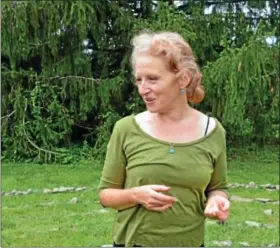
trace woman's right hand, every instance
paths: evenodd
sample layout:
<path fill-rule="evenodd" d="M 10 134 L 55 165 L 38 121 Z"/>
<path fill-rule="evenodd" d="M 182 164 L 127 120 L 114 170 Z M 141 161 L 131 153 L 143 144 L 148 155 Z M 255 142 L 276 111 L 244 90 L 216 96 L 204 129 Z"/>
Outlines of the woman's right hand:
<path fill-rule="evenodd" d="M 153 211 L 164 211 L 171 207 L 173 203 L 177 201 L 176 197 L 171 196 L 163 194 L 162 192 L 168 192 L 171 188 L 163 185 L 145 185 L 143 186 L 135 187 L 134 190 L 134 197 L 136 201 L 147 209 Z"/>

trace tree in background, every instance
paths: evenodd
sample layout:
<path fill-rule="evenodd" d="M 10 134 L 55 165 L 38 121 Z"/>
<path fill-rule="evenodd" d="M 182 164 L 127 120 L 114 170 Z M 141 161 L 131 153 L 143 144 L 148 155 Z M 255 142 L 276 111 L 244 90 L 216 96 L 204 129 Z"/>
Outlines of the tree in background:
<path fill-rule="evenodd" d="M 34 159 L 46 162 L 63 157 L 71 145 L 86 141 L 94 147 L 94 156 L 103 155 L 114 123 L 123 116 L 136 112 L 142 111 L 144 107 L 134 87 L 129 61 L 131 49 L 130 42 L 133 35 L 144 28 L 157 31 L 166 30 L 179 32 L 192 45 L 203 73 L 203 80 L 207 94 L 204 103 L 194 106 L 219 118 L 225 126 L 232 141 L 237 141 L 241 135 L 245 143 L 253 141 L 262 146 L 268 138 L 277 137 L 277 116 L 279 77 L 277 78 L 279 55 L 276 44 L 279 40 L 279 16 L 277 1 L 268 1 L 270 12 L 266 17 L 262 14 L 268 7 L 263 4 L 250 1 L 216 1 L 182 1 L 181 5 L 173 1 L 107 1 L 11 1 L 2 3 L 2 109 L 2 141 L 3 155 L 10 159 Z M 276 37 L 277 42 L 271 45 L 266 42 L 266 37 Z M 248 13 L 244 14 L 244 5 L 247 5 Z"/>

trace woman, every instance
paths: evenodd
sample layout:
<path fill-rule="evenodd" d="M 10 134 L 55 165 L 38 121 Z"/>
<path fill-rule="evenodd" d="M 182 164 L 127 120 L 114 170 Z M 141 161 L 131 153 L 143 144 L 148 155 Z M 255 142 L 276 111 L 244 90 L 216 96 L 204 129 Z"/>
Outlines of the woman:
<path fill-rule="evenodd" d="M 203 246 L 205 217 L 216 218 L 223 221 L 228 217 L 230 204 L 228 199 L 227 188 L 225 131 L 217 119 L 208 117 L 190 106 L 188 102 L 198 103 L 204 99 L 204 92 L 200 84 L 201 76 L 192 51 L 187 42 L 177 33 L 163 32 L 159 33 L 143 33 L 133 38 L 132 66 L 138 91 L 146 105 L 147 111 L 139 114 L 126 117 L 116 123 L 109 143 L 106 158 L 99 189 L 100 200 L 103 205 L 118 210 L 113 229 L 114 246 L 166 246 L 170 247 L 181 246 Z"/>

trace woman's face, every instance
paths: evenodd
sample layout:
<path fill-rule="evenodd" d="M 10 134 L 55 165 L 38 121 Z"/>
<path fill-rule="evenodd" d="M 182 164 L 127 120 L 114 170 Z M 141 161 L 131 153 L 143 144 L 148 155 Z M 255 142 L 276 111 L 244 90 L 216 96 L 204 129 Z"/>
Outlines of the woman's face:
<path fill-rule="evenodd" d="M 136 57 L 135 70 L 135 78 L 139 93 L 143 99 L 146 105 L 148 111 L 155 113 L 162 113 L 166 112 L 170 110 L 175 106 L 178 101 L 180 97 L 180 86 L 177 79 L 176 80 L 175 74 L 168 69 L 163 57 L 152 56 L 147 54 L 141 54 Z"/>

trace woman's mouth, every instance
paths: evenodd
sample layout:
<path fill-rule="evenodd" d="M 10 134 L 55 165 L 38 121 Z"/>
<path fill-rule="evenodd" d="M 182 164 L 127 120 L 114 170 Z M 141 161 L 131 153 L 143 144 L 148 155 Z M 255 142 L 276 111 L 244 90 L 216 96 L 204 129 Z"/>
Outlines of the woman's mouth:
<path fill-rule="evenodd" d="M 152 104 L 155 100 L 155 98 L 151 98 L 147 97 L 148 98 L 144 98 L 145 103 L 148 104 Z"/>

